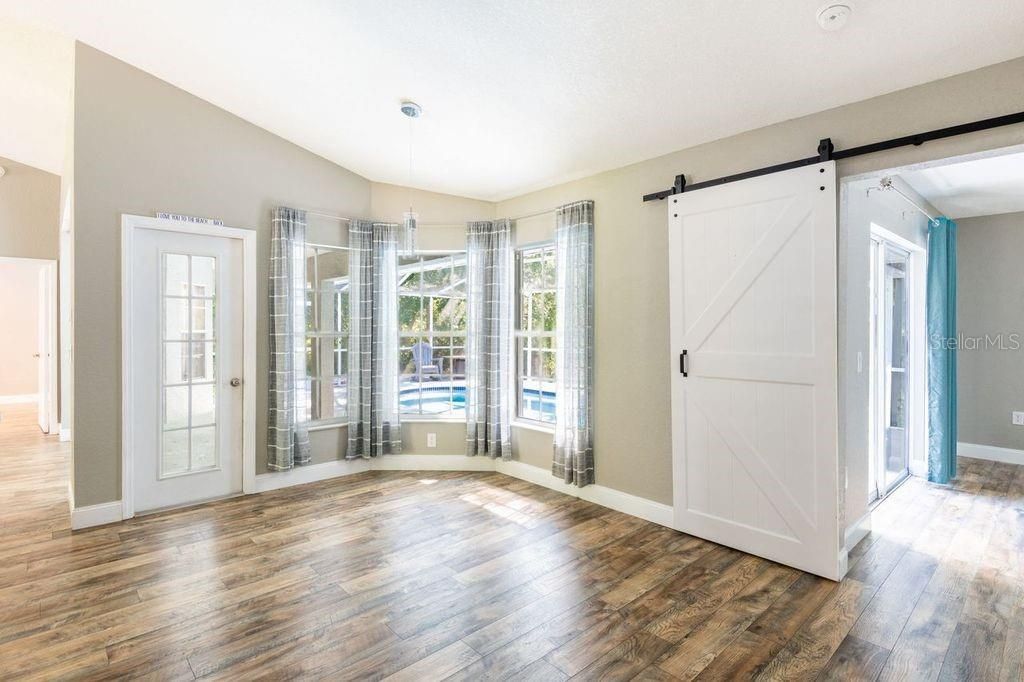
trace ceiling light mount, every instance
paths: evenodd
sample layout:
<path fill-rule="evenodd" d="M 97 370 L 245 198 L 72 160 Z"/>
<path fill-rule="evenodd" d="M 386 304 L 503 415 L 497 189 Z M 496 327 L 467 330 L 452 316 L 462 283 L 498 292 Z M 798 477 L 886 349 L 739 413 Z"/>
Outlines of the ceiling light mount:
<path fill-rule="evenodd" d="M 828 3 L 819 8 L 817 15 L 817 22 L 822 29 L 830 32 L 837 31 L 844 27 L 853 11 L 851 5 L 844 3 Z"/>
<path fill-rule="evenodd" d="M 416 103 L 408 100 L 402 102 L 400 108 L 401 113 L 410 118 L 419 118 L 422 113 L 422 107 Z"/>

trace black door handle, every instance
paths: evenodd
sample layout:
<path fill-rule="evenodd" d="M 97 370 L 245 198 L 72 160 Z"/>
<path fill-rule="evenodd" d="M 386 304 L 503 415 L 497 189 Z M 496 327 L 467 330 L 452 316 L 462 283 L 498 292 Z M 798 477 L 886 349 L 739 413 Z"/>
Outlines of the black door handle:
<path fill-rule="evenodd" d="M 680 354 L 679 358 L 679 362 L 680 372 L 684 377 L 688 377 L 688 355 L 687 350 L 683 350 Z"/>

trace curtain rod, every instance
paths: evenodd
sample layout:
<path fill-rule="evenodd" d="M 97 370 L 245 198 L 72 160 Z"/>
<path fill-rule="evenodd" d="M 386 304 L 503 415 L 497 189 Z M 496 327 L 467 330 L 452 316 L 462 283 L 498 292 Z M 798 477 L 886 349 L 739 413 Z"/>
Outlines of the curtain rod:
<path fill-rule="evenodd" d="M 344 222 L 352 222 L 354 218 L 318 211 L 306 209 L 300 209 L 305 210 L 306 214 Z M 556 212 L 558 208 L 553 208 L 518 216 L 510 218 L 510 220 L 522 220 L 537 217 Z M 452 227 L 465 225 L 465 222 L 437 223 L 419 222 L 418 224 L 423 226 L 440 227 Z"/>
<path fill-rule="evenodd" d="M 894 191 L 912 206 L 925 216 L 931 221 L 937 220 L 937 217 L 932 216 L 926 209 L 921 206 L 911 197 L 905 193 L 894 184 L 892 176 L 884 176 L 879 182 L 879 188 L 885 190 Z"/>

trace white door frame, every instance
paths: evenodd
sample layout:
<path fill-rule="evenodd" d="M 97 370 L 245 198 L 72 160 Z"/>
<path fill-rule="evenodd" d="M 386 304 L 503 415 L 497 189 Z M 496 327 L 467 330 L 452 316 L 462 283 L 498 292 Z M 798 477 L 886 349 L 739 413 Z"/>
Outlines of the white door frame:
<path fill-rule="evenodd" d="M 121 299 L 122 306 L 121 343 L 122 381 L 122 517 L 126 519 L 134 516 L 134 461 L 128 445 L 134 442 L 134 404 L 125 398 L 131 394 L 133 382 L 131 357 L 133 350 L 133 302 L 132 259 L 135 233 L 142 229 L 166 231 L 186 234 L 241 239 L 243 256 L 243 327 L 242 340 L 243 352 L 242 401 L 242 493 L 255 492 L 256 366 L 256 231 L 247 229 L 187 223 L 168 219 L 122 214 L 121 273 L 122 286 Z"/>
<path fill-rule="evenodd" d="M 909 368 L 908 404 L 909 454 L 908 459 L 910 474 L 914 476 L 927 476 L 927 379 L 926 370 L 928 346 L 926 302 L 927 251 L 919 245 L 872 221 L 870 228 L 870 240 L 886 242 L 908 253 L 908 304 L 909 316 L 908 323 L 910 356 L 908 360 Z M 878 414 L 873 414 L 868 417 L 871 426 L 869 456 L 876 459 L 878 443 Z M 877 339 L 873 339 L 869 353 L 875 352 Z M 875 470 L 875 478 L 868 482 L 875 486 L 879 472 Z M 869 381 L 869 391 L 872 382 L 877 382 L 877 378 L 872 376 Z M 872 499 L 873 492 L 869 490 L 869 500 L 875 501 L 879 498 Z M 872 395 L 872 402 L 877 397 Z"/>
<path fill-rule="evenodd" d="M 57 347 L 58 329 L 57 293 L 58 289 L 57 272 L 57 261 L 47 260 L 41 267 L 39 281 L 39 319 L 38 360 L 41 368 L 39 386 L 40 426 L 44 433 L 55 434 L 59 431 L 58 416 L 58 351 Z"/>

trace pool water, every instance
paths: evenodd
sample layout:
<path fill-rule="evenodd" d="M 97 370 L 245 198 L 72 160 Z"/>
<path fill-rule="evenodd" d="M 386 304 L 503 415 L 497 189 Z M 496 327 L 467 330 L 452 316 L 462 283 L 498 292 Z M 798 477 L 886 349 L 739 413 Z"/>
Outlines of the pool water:
<path fill-rule="evenodd" d="M 430 415 L 451 413 L 455 415 L 465 414 L 466 386 L 443 384 L 437 385 L 424 384 L 404 385 L 400 390 L 400 410 L 404 413 L 419 413 Z M 524 413 L 544 421 L 551 421 L 555 411 L 555 396 L 553 392 L 527 389 L 523 391 L 522 401 Z"/>

